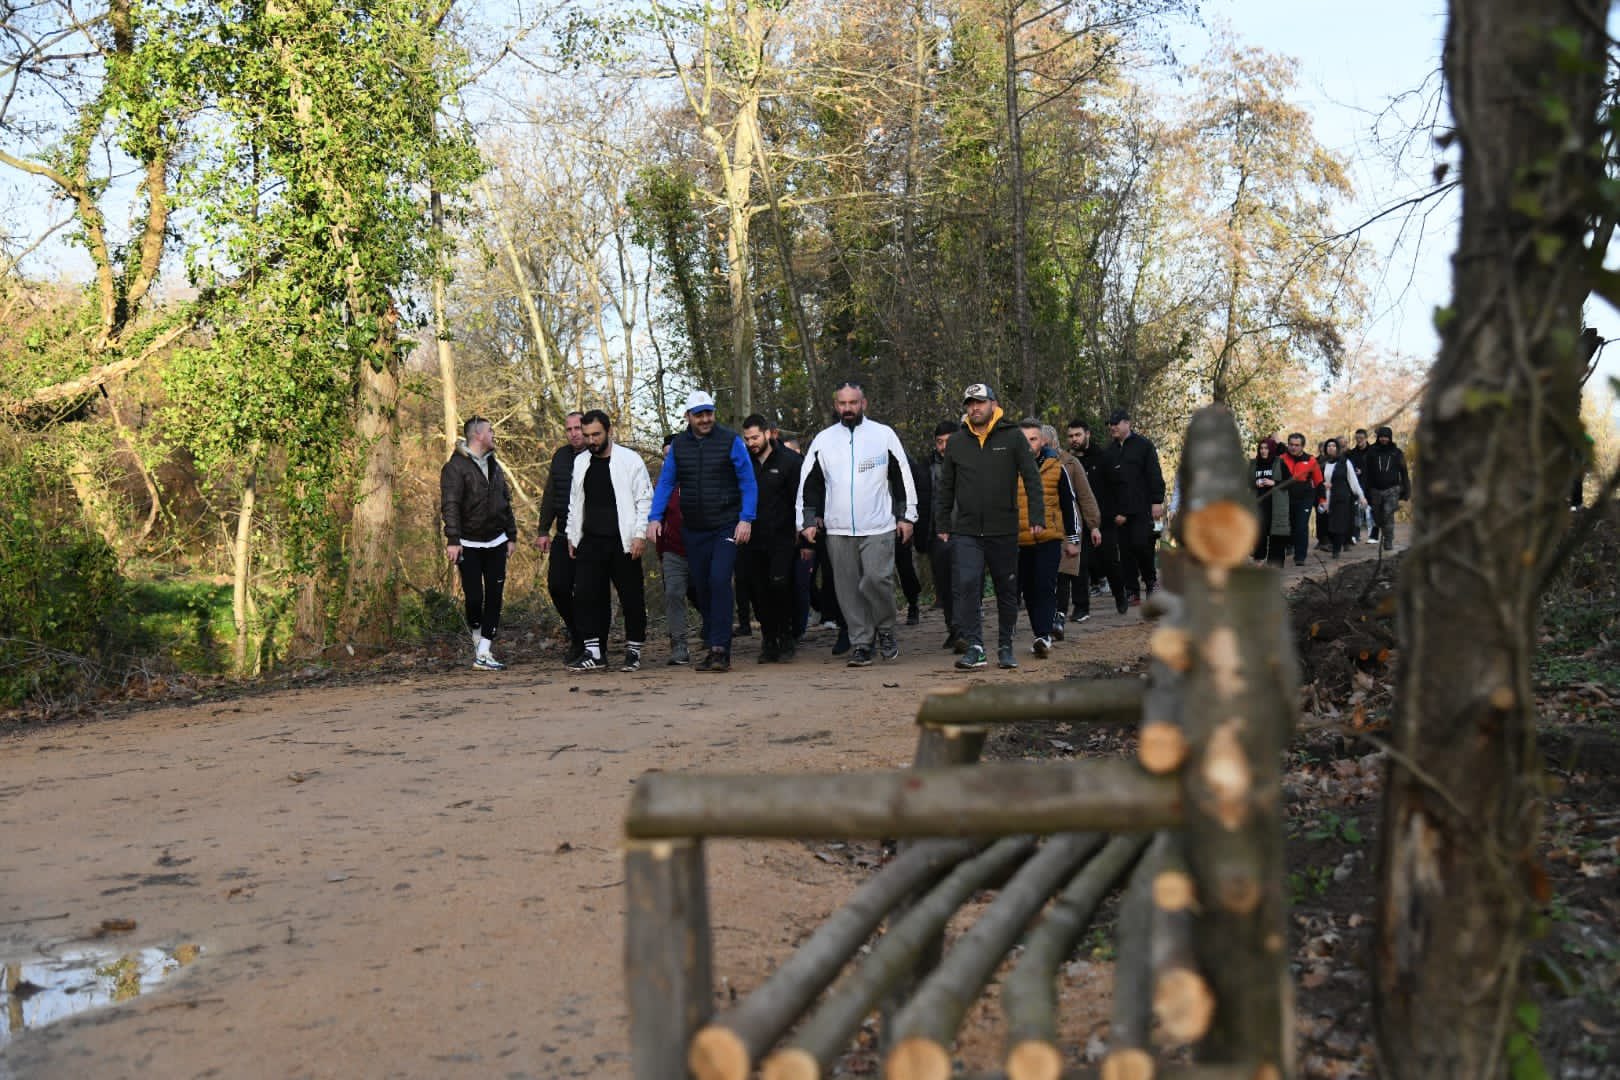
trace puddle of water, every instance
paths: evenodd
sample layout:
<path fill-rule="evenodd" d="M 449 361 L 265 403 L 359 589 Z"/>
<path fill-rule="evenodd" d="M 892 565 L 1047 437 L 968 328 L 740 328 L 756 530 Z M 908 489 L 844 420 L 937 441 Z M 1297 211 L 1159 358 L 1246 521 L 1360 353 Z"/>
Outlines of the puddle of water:
<path fill-rule="evenodd" d="M 203 948 L 192 943 L 174 947 L 121 950 L 105 947 L 75 947 L 53 955 L 0 965 L 0 1048 L 25 1030 L 33 1029 L 102 1006 L 130 1000 L 159 986 L 165 979 L 200 956 Z"/>

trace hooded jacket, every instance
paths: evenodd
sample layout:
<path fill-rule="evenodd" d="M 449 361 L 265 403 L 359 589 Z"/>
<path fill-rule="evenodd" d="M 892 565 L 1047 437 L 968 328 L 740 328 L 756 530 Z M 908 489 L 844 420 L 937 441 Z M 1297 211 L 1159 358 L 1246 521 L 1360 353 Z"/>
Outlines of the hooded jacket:
<path fill-rule="evenodd" d="M 1019 505 L 1016 486 L 1022 479 L 1032 521 L 1045 524 L 1047 512 L 1039 469 L 1021 428 L 1015 423 L 1009 423 L 998 406 L 985 429 L 976 431 L 969 424 L 949 438 L 942 463 L 937 501 L 942 517 L 936 524 L 937 532 L 978 536 L 1015 536 L 1019 526 Z"/>
<path fill-rule="evenodd" d="M 896 433 L 889 426 L 864 418 L 854 426 L 838 423 L 817 434 L 804 456 L 800 472 L 797 505 L 800 528 L 812 527 L 819 516 L 828 534 L 846 536 L 874 536 L 894 531 L 898 521 L 917 522 L 917 493 L 906 454 Z M 818 500 L 814 473 L 819 472 L 823 497 Z"/>
<path fill-rule="evenodd" d="M 459 545 L 464 539 L 476 542 L 494 541 L 504 533 L 509 541 L 517 539 L 517 531 L 505 475 L 492 451 L 485 455 L 483 466 L 467 447 L 464 440 L 458 440 L 456 451 L 441 469 L 441 513 L 447 545 Z"/>

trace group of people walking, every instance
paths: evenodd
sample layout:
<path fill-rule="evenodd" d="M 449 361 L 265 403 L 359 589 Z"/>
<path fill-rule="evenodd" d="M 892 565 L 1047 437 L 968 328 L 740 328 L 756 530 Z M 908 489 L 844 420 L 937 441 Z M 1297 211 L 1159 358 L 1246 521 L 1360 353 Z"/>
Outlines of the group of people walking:
<path fill-rule="evenodd" d="M 737 432 L 718 423 L 714 399 L 700 390 L 687 397 L 684 429 L 668 437 L 656 484 L 640 454 L 615 442 L 613 420 L 601 409 L 569 415 L 543 497 L 536 547 L 550 554 L 547 588 L 571 638 L 567 666 L 580 672 L 605 668 L 614 593 L 623 612 L 625 647 L 620 670 L 640 669 L 648 628 L 642 559 L 650 545 L 661 560 L 672 666 L 693 663 L 685 622 L 689 604 L 699 611 L 702 648 L 698 671 L 730 670 L 736 583 L 745 591 L 761 630 L 760 662 L 790 662 L 807 627 L 807 586 L 818 567 L 824 580 L 817 606 L 841 630 L 835 651 L 857 668 L 899 656 L 897 577 L 909 598 L 908 623 L 917 623 L 914 551 L 927 554 L 948 627 L 945 644 L 964 671 L 989 666 L 981 604 L 987 578 L 996 599 L 995 658 L 1002 669 L 1018 667 L 1013 643 L 1021 607 L 1030 625 L 1032 654 L 1047 657 L 1068 622 L 1090 618 L 1090 600 L 1106 586 L 1121 614 L 1157 587 L 1154 551 L 1165 508 L 1165 484 L 1154 444 L 1133 430 L 1127 410 L 1110 414 L 1106 438 L 1095 440 L 1084 420 L 1070 422 L 1064 447 L 1055 428 L 1033 419 L 1011 421 L 986 382 L 964 388 L 961 418 L 941 421 L 923 461 L 911 461 L 896 430 L 869 417 L 864 386 L 850 379 L 834 390 L 835 421 L 801 450 L 761 415 L 749 416 Z M 497 638 L 506 563 L 518 535 L 506 479 L 495 457 L 492 425 L 474 417 L 440 479 L 447 558 L 460 569 L 477 667 L 500 670 L 490 645 Z"/>
<path fill-rule="evenodd" d="M 1366 429 L 1356 429 L 1352 446 L 1343 447 L 1338 436 L 1322 441 L 1316 457 L 1307 452 L 1305 435 L 1297 432 L 1288 435 L 1284 446 L 1274 436 L 1259 440 L 1251 465 L 1262 528 L 1253 556 L 1255 562 L 1283 566 L 1291 548 L 1296 566 L 1305 564 L 1310 550 L 1313 518 L 1319 546 L 1337 558 L 1349 546 L 1360 543 L 1364 525 L 1370 542 L 1379 542 L 1386 551 L 1393 548 L 1398 504 L 1410 498 L 1410 481 L 1405 455 L 1394 443 L 1392 429 L 1381 425 L 1369 445 Z"/>

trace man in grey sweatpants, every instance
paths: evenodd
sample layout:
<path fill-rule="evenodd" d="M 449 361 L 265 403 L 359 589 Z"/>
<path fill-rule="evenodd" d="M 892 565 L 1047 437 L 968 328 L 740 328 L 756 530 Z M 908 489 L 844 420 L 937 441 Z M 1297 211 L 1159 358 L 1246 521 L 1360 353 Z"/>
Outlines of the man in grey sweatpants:
<path fill-rule="evenodd" d="M 852 646 L 848 667 L 871 666 L 875 650 L 885 661 L 897 659 L 895 580 L 895 543 L 908 541 L 918 513 L 915 485 L 903 446 L 893 429 L 865 418 L 866 399 L 860 384 L 847 380 L 836 389 L 834 403 L 840 422 L 817 434 L 806 453 L 800 476 L 797 510 L 804 538 L 813 545 L 819 530 L 825 529 L 839 604 L 845 617 Z"/>

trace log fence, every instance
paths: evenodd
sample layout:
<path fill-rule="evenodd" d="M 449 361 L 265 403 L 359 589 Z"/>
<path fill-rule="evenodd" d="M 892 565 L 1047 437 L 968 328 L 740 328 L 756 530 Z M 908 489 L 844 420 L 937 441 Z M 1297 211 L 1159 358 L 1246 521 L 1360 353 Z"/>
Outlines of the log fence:
<path fill-rule="evenodd" d="M 639 779 L 626 818 L 626 969 L 634 1074 L 640 1080 L 669 1078 L 803 1080 L 828 1076 L 870 1015 L 881 1011 L 884 1075 L 894 1080 L 945 1080 L 953 1076 L 952 1042 L 973 1002 L 1009 956 L 1022 946 L 999 991 L 1007 1038 L 1000 1075 L 1015 1080 L 1179 1078 L 1269 1080 L 1293 1075 L 1282 853 L 1281 758 L 1296 710 L 1298 676 L 1279 574 L 1247 564 L 1259 527 L 1237 430 L 1228 411 L 1213 406 L 1194 415 L 1182 464 L 1176 596 L 1155 596 L 1149 677 L 974 687 L 930 694 L 918 710 L 918 749 L 910 769 L 857 774 L 768 776 L 649 773 Z M 755 991 L 715 1015 L 703 851 L 711 839 L 896 837 L 900 853 L 876 873 Z M 1120 886 L 1114 1003 L 1107 1052 L 1097 1069 L 1070 1067 L 1059 1044 L 1058 975 L 1107 895 Z M 985 738 L 999 723 L 1138 724 L 1138 760 L 979 763 Z M 942 952 L 945 926 L 968 900 L 985 888 L 996 894 L 974 925 Z M 1195 1065 L 1165 1063 L 1164 1051 L 1189 1046 Z"/>

